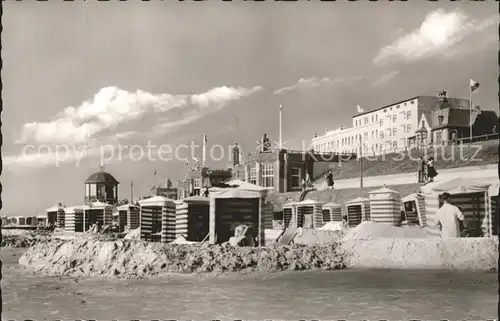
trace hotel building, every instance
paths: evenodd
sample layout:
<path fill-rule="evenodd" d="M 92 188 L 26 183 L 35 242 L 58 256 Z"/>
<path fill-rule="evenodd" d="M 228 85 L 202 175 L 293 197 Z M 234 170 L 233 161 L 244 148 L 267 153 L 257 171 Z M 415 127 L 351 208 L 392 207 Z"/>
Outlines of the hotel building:
<path fill-rule="evenodd" d="M 417 96 L 369 111 L 360 113 L 352 117 L 352 127 L 348 128 L 341 127 L 335 130 L 327 131 L 321 137 L 316 134 L 312 140 L 312 146 L 315 151 L 322 152 L 351 152 L 364 155 L 377 155 L 411 149 L 416 143 L 416 137 L 423 117 L 431 120 L 433 111 L 439 109 L 444 99 L 454 109 L 469 109 L 469 100 L 458 98 L 446 98 L 446 92 L 441 92 L 439 96 Z M 427 130 L 431 130 L 430 125 Z"/>

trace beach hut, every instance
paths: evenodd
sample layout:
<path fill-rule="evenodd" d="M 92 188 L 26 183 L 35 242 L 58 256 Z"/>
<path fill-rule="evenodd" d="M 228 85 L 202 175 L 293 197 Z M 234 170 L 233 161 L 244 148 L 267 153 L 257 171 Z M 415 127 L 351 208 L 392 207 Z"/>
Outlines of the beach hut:
<path fill-rule="evenodd" d="M 265 196 L 259 191 L 244 190 L 237 188 L 229 188 L 210 196 L 210 198 L 209 242 L 212 244 L 218 243 L 219 244 L 228 241 L 234 234 L 236 227 L 240 225 L 247 225 L 258 234 L 258 244 L 261 246 L 265 245 L 264 228 L 265 225 L 263 211 Z"/>
<path fill-rule="evenodd" d="M 175 201 L 175 233 L 176 237 L 183 236 L 189 241 L 202 242 L 209 233 L 210 200 L 208 198 L 200 196 L 193 196 L 182 199 L 184 200 Z"/>
<path fill-rule="evenodd" d="M 354 227 L 358 225 L 363 221 L 367 221 L 370 220 L 370 199 L 362 197 L 358 197 L 345 203 L 348 222 L 348 227 Z"/>
<path fill-rule="evenodd" d="M 45 215 L 39 215 L 35 218 L 37 219 L 36 224 L 37 222 L 37 226 L 41 226 L 43 227 L 47 226 L 47 216 Z"/>
<path fill-rule="evenodd" d="M 379 223 L 389 224 L 395 226 L 401 226 L 401 202 L 400 193 L 383 186 L 382 188 L 369 192 L 370 206 L 370 220 L 374 222 Z"/>
<path fill-rule="evenodd" d="M 18 216 L 17 219 L 17 225 L 20 226 L 25 226 L 26 224 L 26 217 L 22 216 Z"/>
<path fill-rule="evenodd" d="M 490 236 L 498 236 L 500 228 L 500 217 L 498 203 L 500 183 L 494 183 L 488 188 L 489 200 L 489 204 L 488 211 L 491 218 L 491 232 Z"/>
<path fill-rule="evenodd" d="M 174 200 L 163 196 L 156 196 L 145 199 L 139 201 L 140 207 L 140 235 L 141 240 L 157 242 L 158 241 L 165 243 L 173 241 L 175 238 L 175 204 Z"/>
<path fill-rule="evenodd" d="M 64 230 L 68 232 L 84 232 L 84 207 L 86 206 L 74 206 L 65 209 L 65 223 Z"/>
<path fill-rule="evenodd" d="M 295 203 L 296 209 L 296 217 L 295 222 L 297 227 L 308 228 L 319 228 L 324 225 L 323 218 L 322 210 L 323 202 L 318 201 L 309 199 L 299 202 Z"/>
<path fill-rule="evenodd" d="M 426 221 L 425 206 L 425 197 L 418 193 L 413 193 L 406 196 L 401 199 L 406 218 L 407 221 L 411 223 L 417 223 L 421 226 L 425 226 Z"/>
<path fill-rule="evenodd" d="M 283 206 L 283 225 L 284 229 L 285 229 L 291 226 L 292 220 L 296 215 L 296 202 L 291 202 L 285 203 Z"/>
<path fill-rule="evenodd" d="M 451 203 L 460 208 L 464 216 L 466 226 L 472 227 L 482 231 L 484 236 L 488 236 L 492 234 L 491 214 L 488 210 L 488 189 L 493 184 L 486 179 L 472 180 L 467 180 L 457 177 L 443 182 L 438 182 L 424 186 L 421 189 L 425 198 L 426 224 L 425 224 L 428 235 L 432 237 L 439 237 L 440 233 L 437 226 L 436 217 L 437 210 L 441 207 L 442 203 L 440 195 L 445 192 L 451 194 Z"/>
<path fill-rule="evenodd" d="M 1 226 L 5 227 L 6 226 L 8 225 L 9 221 L 7 216 L 2 216 L 1 221 Z"/>
<path fill-rule="evenodd" d="M 126 225 L 127 230 L 134 230 L 140 227 L 140 207 L 132 204 L 125 204 L 118 207 L 117 208 L 119 215 L 118 222 L 119 220 L 119 225 L 120 227 L 123 223 L 124 218 L 125 220 L 125 225 L 123 228 L 124 230 Z"/>
<path fill-rule="evenodd" d="M 112 216 L 113 210 L 113 206 L 109 204 L 98 201 L 89 204 L 83 208 L 84 212 L 84 231 L 87 231 L 93 224 L 97 224 L 100 227 L 107 225 L 111 225 L 113 217 Z"/>
<path fill-rule="evenodd" d="M 333 202 L 329 202 L 331 203 L 324 204 L 322 208 L 322 211 L 323 221 L 326 225 L 327 222 L 342 222 L 342 206 L 339 204 Z"/>
<path fill-rule="evenodd" d="M 62 204 L 58 204 L 46 210 L 47 216 L 47 220 L 49 225 L 55 225 L 60 227 L 64 227 L 65 223 L 65 210 L 63 205 Z"/>

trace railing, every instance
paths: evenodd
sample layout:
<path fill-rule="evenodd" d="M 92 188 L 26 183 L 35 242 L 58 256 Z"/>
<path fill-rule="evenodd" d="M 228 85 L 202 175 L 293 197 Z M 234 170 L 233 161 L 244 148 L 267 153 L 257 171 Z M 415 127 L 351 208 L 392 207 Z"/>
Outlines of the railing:
<path fill-rule="evenodd" d="M 487 134 L 478 136 L 473 136 L 472 139 L 470 137 L 466 137 L 457 139 L 457 144 L 464 143 L 462 144 L 475 142 L 482 141 L 487 141 L 492 140 L 499 139 L 499 133 L 489 133 L 491 134 Z"/>

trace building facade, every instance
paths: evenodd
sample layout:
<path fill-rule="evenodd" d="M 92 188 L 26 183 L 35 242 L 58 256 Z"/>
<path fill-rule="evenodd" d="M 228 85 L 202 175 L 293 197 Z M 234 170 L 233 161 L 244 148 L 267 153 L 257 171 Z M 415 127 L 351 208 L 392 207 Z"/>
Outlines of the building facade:
<path fill-rule="evenodd" d="M 442 97 L 438 96 L 418 96 L 401 101 L 370 111 L 356 114 L 352 118 L 352 127 L 328 131 L 322 136 L 315 136 L 312 140 L 312 145 L 315 150 L 323 152 L 355 152 L 359 155 L 377 155 L 410 149 L 420 127 L 422 115 L 425 115 L 429 120 L 432 116 L 432 111 L 440 108 Z M 469 100 L 458 98 L 447 98 L 447 102 L 456 108 L 469 110 Z"/>
<path fill-rule="evenodd" d="M 243 161 L 243 165 L 233 172 L 240 176 L 244 176 L 244 180 L 248 182 L 268 189 L 277 192 L 282 193 L 294 191 L 300 191 L 302 188 L 302 180 L 306 180 L 307 173 L 312 180 L 314 180 L 327 172 L 330 167 L 337 165 L 343 159 L 355 157 L 355 155 L 349 154 L 323 153 L 311 150 L 309 151 L 299 151 L 272 149 L 267 144 L 262 144 L 261 151 L 251 154 Z"/>
<path fill-rule="evenodd" d="M 212 187 L 222 183 L 233 177 L 232 176 L 232 169 L 211 169 L 207 167 L 196 167 L 188 170 L 186 177 L 184 180 L 178 182 L 177 191 L 178 199 L 182 199 L 190 196 L 201 195 L 205 187 Z"/>
<path fill-rule="evenodd" d="M 114 205 L 118 203 L 118 187 L 119 183 L 110 173 L 104 172 L 101 168 L 101 171 L 93 174 L 89 176 L 85 183 L 85 196 L 84 200 L 85 204 L 99 201 L 107 204 Z"/>

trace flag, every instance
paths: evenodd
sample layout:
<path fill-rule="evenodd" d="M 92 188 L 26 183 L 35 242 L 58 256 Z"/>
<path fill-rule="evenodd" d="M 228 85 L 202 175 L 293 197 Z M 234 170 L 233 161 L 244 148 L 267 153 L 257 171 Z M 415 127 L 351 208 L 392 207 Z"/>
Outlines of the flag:
<path fill-rule="evenodd" d="M 470 92 L 472 93 L 479 88 L 479 83 L 475 81 L 471 78 L 470 81 Z"/>
<path fill-rule="evenodd" d="M 207 143 L 207 135 L 205 132 L 204 137 L 204 143 Z"/>
<path fill-rule="evenodd" d="M 280 103 L 280 109 L 278 110 L 282 111 L 285 109 L 283 107 Z"/>
<path fill-rule="evenodd" d="M 360 105 L 357 105 L 357 112 L 359 113 L 363 113 L 364 111 L 363 107 L 362 109 Z"/>

